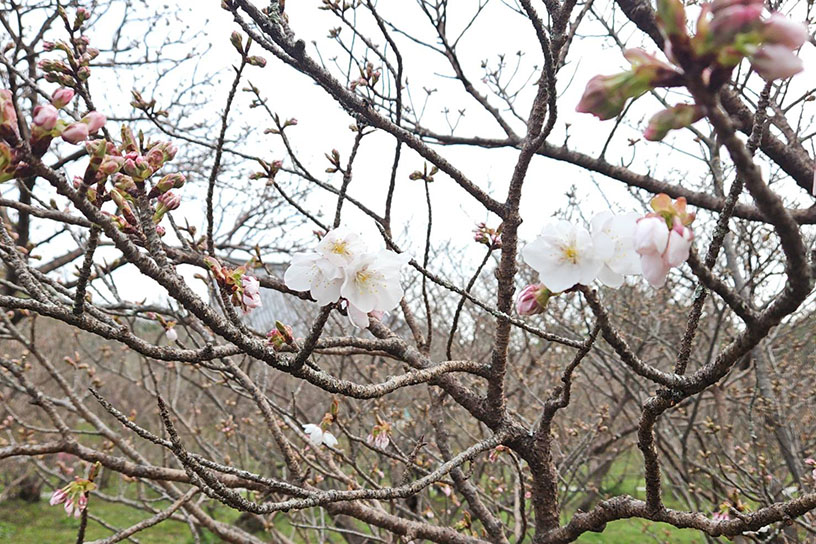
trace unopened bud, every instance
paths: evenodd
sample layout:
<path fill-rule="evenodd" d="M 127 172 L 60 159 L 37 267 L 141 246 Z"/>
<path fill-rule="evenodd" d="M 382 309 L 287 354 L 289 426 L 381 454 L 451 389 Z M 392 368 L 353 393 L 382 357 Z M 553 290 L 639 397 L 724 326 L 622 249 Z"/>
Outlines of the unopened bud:
<path fill-rule="evenodd" d="M 69 104 L 72 100 L 75 94 L 74 90 L 69 88 L 64 87 L 60 87 L 52 94 L 51 101 L 52 105 L 59 110 Z"/>

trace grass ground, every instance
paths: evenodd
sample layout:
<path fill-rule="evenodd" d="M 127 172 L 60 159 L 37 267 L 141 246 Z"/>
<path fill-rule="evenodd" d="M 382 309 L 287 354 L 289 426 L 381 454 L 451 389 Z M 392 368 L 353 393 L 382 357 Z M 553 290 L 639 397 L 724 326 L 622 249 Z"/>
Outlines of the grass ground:
<path fill-rule="evenodd" d="M 51 507 L 46 499 L 33 504 L 12 500 L 0 504 L 0 543 L 27 544 L 71 544 L 75 543 L 79 520 L 67 517 L 61 507 Z M 627 544 L 633 543 L 704 544 L 705 540 L 694 530 L 679 530 L 668 525 L 637 520 L 622 520 L 608 525 L 603 534 L 587 533 L 578 540 L 582 543 Z M 622 455 L 604 479 L 603 489 L 606 494 L 626 494 L 643 499 L 643 482 L 637 457 Z M 192 544 L 194 541 L 186 524 L 178 521 L 169 520 L 135 535 L 141 544 Z M 124 505 L 109 503 L 92 498 L 89 511 L 120 530 L 151 516 L 145 512 L 137 511 Z M 112 531 L 89 519 L 86 541 L 110 536 Z M 231 522 L 238 518 L 238 513 L 220 505 L 211 515 L 220 521 Z M 286 535 L 292 534 L 284 513 L 274 520 L 276 528 Z M 216 544 L 222 541 L 206 531 L 201 537 L 202 544 Z M 129 493 L 126 484 L 115 483 L 111 493 Z M 669 493 L 665 498 L 668 506 L 682 508 L 681 504 L 675 504 Z M 340 544 L 345 541 L 335 534 L 328 542 Z M 307 544 L 293 536 L 293 540 L 299 544 Z M 568 522 L 569 515 L 565 513 L 563 522 Z M 266 539 L 272 543 L 272 537 Z M 156 504 L 157 509 L 163 505 Z"/>
<path fill-rule="evenodd" d="M 66 516 L 61 508 L 49 506 L 46 500 L 31 504 L 15 500 L 0 504 L 0 542 L 19 544 L 74 544 L 79 521 Z M 678 530 L 663 524 L 648 523 L 636 520 L 625 520 L 609 524 L 606 531 L 601 534 L 586 534 L 578 541 L 584 543 L 624 544 L 646 542 L 680 544 L 695 544 L 705 542 L 696 532 L 688 530 Z M 135 535 L 142 544 L 189 544 L 193 542 L 186 524 L 170 520 Z M 92 511 L 115 527 L 124 528 L 149 516 L 120 505 L 97 502 L 92 505 Z M 87 533 L 87 541 L 108 536 L 112 533 L 90 519 Z M 219 539 L 208 534 L 203 536 L 202 542 L 209 544 L 220 543 Z M 226 520 L 231 514 L 225 511 L 218 518 Z"/>

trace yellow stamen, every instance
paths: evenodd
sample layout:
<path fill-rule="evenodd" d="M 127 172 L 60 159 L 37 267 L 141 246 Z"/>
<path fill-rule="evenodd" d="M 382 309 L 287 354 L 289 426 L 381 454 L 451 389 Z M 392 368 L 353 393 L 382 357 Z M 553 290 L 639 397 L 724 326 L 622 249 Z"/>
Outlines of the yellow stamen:
<path fill-rule="evenodd" d="M 349 253 L 347 246 L 347 241 L 335 241 L 332 245 L 331 252 L 336 254 L 343 255 L 348 255 Z"/>
<path fill-rule="evenodd" d="M 573 263 L 573 264 L 577 264 L 578 251 L 574 246 L 568 246 L 563 248 L 564 259 Z"/>

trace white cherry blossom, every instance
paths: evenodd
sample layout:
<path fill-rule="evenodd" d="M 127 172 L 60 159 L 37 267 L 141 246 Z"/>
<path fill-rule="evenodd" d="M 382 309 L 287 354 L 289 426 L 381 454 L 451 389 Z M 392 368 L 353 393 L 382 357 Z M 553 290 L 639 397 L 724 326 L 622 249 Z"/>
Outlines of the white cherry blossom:
<path fill-rule="evenodd" d="M 541 283 L 554 292 L 564 291 L 576 284 L 588 284 L 597 278 L 606 261 L 613 256 L 612 244 L 595 244 L 592 236 L 587 229 L 564 220 L 558 220 L 546 226 L 539 237 L 522 250 L 523 259 L 538 272 Z"/>
<path fill-rule="evenodd" d="M 303 427 L 304 433 L 308 435 L 309 440 L 314 446 L 319 447 L 322 443 L 329 447 L 335 447 L 338 443 L 336 437 L 331 433 L 322 429 L 319 425 L 311 424 L 304 424 Z"/>
<path fill-rule="evenodd" d="M 402 268 L 411 258 L 405 254 L 400 254 L 387 250 L 383 250 L 377 253 L 371 253 L 363 255 L 353 261 L 344 271 L 344 280 L 340 290 L 342 296 L 348 300 L 349 306 L 349 315 L 355 325 L 364 327 L 368 325 L 368 320 L 365 314 L 374 311 L 384 312 L 392 310 L 398 305 L 404 294 L 400 281 L 400 272 Z"/>
<path fill-rule="evenodd" d="M 594 216 L 590 223 L 592 232 L 593 243 L 596 248 L 608 247 L 612 249 L 612 255 L 606 259 L 598 275 L 599 281 L 608 286 L 614 288 L 620 287 L 623 283 L 625 275 L 641 274 L 640 258 L 635 250 L 633 241 L 638 215 L 633 213 L 616 215 L 607 210 Z"/>
<path fill-rule="evenodd" d="M 340 288 L 343 282 L 343 273 L 341 268 L 333 264 L 324 256 L 318 253 L 300 253 L 293 256 L 290 266 L 284 274 L 284 281 L 287 287 L 300 291 L 309 291 L 318 304 L 322 306 L 336 302 L 340 295 Z"/>
<path fill-rule="evenodd" d="M 357 257 L 367 252 L 367 246 L 358 234 L 345 227 L 339 227 L 326 233 L 317 245 L 317 252 L 325 257 L 330 262 L 336 266 L 341 267 L 349 265 Z"/>

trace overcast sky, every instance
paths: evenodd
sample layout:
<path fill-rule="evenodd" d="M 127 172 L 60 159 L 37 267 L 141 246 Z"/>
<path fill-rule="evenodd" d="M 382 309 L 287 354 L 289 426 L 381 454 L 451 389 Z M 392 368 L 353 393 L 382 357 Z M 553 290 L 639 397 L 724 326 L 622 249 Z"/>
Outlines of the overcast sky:
<path fill-rule="evenodd" d="M 166 37 L 191 29 L 185 42 L 166 51 L 176 56 L 202 53 L 202 57 L 161 80 L 155 88 L 148 84 L 154 77 L 155 67 L 147 65 L 132 74 L 112 74 L 103 70 L 95 71 L 91 86 L 117 112 L 128 112 L 130 87 L 146 91 L 146 96 L 168 96 L 193 80 L 211 76 L 222 82 L 212 95 L 211 105 L 197 115 L 220 116 L 237 54 L 228 42 L 231 31 L 238 28 L 217 1 L 148 0 L 144 9 L 173 12 L 177 15 L 139 36 L 127 36 L 152 50 Z M 311 171 L 322 172 L 328 165 L 323 154 L 336 147 L 345 161 L 355 135 L 347 128 L 352 120 L 321 89 L 256 46 L 252 52 L 265 56 L 269 62 L 265 69 L 249 68 L 246 77 L 268 97 L 271 108 L 284 118 L 295 117 L 300 123 L 287 132 Z M 610 74 L 628 67 L 618 47 L 610 41 L 600 23 L 584 24 L 566 65 L 559 73 L 559 116 L 550 143 L 561 144 L 568 137 L 570 148 L 597 156 L 614 126 L 614 121 L 598 122 L 594 117 L 573 111 L 588 79 L 599 73 Z M 551 215 L 561 212 L 568 202 L 566 192 L 573 186 L 584 218 L 611 206 L 614 211 L 638 210 L 639 204 L 620 183 L 554 160 L 535 158 L 523 191 L 521 239 L 531 241 Z M 421 123 L 434 131 L 447 132 L 444 109 L 466 111 L 455 132 L 464 136 L 503 137 L 503 131 L 462 88 L 441 56 L 394 33 L 405 59 L 407 92 L 418 109 L 426 97 L 423 88 L 434 89 Z M 523 52 L 517 82 L 522 83 L 543 60 L 530 23 L 499 0 L 490 0 L 485 10 L 457 47 L 465 71 L 482 94 L 489 94 L 488 86 L 481 81 L 483 60 L 494 67 L 503 54 L 510 72 Z M 630 147 L 628 138 L 638 139 L 648 117 L 661 108 L 656 99 L 646 95 L 635 104 L 605 154 L 611 163 L 627 162 L 635 172 L 651 173 L 677 183 L 697 183 L 707 175 L 698 146 L 685 132 L 670 135 L 666 144 L 641 141 Z M 433 243 L 441 245 L 449 240 L 468 251 L 462 265 L 466 268 L 483 253 L 471 240 L 474 224 L 483 220 L 496 227 L 497 219 L 487 214 L 472 198 L 441 173 L 431 188 L 435 211 Z M 400 242 L 415 256 L 421 255 L 425 227 L 425 204 L 423 183 L 407 179 L 410 172 L 422 168 L 424 160 L 404 146 L 399 175 L 394 216 L 394 232 L 409 232 Z M 349 194 L 381 213 L 393 158 L 394 140 L 380 132 L 366 138 L 355 166 Z M 440 150 L 454 165 L 497 198 L 503 200 L 518 152 L 510 149 L 487 150 L 449 147 Z M 348 59 L 336 43 L 327 38 L 328 29 L 339 25 L 332 15 L 317 9 L 321 0 L 288 0 L 286 9 L 292 29 L 308 44 L 308 53 L 344 66 Z M 413 1 L 381 2 L 380 11 L 402 30 L 433 43 L 433 29 Z M 187 220 L 205 230 L 202 195 L 205 180 L 199 178 L 180 190 L 186 203 L 173 214 L 178 223 Z M 270 126 L 258 110 L 248 108 L 249 96 L 240 92 L 231 117 L 236 128 L 226 135 L 234 137 L 246 124 Z M 277 136 L 269 135 L 230 145 L 272 160 L 286 156 Z M 346 205 L 344 222 L 362 233 L 375 246 L 383 245 L 371 220 Z M 452 1 L 448 27 L 452 35 L 468 21 L 477 5 L 475 1 Z M 308 201 L 311 210 L 322 209 L 332 217 L 336 199 L 316 189 Z M 644 45 L 651 52 L 654 48 L 631 23 L 619 35 L 628 47 Z M 535 87 L 528 83 L 517 103 L 518 114 L 526 117 Z M 114 26 L 99 23 L 90 34 L 93 41 L 104 47 L 113 37 L 104 33 Z M 308 236 L 311 228 L 270 234 L 294 241 Z M 793 97 L 805 89 L 814 76 L 812 71 L 799 75 Z M 117 276 L 126 282 L 139 276 L 135 270 L 122 270 Z M 611 4 L 596 3 L 599 13 L 611 14 Z M 813 47 L 805 47 L 806 64 L 814 62 Z M 340 175 L 323 174 L 324 179 L 339 186 Z M 373 29 L 370 19 L 358 22 L 365 32 Z M 516 119 L 511 122 L 518 133 L 524 134 L 523 124 Z M 673 92 L 666 97 L 671 104 L 681 100 Z M 384 42 L 375 31 L 369 33 L 378 45 Z M 790 189 L 790 195 L 804 200 L 798 189 Z M 491 103 L 502 109 L 500 99 L 490 96 Z M 352 34 L 345 28 L 341 34 L 348 42 Z M 148 298 L 166 295 L 148 290 Z M 100 253 L 111 258 L 117 254 L 111 250 Z M 115 21 L 117 15 L 113 10 L 105 16 Z M 286 185 L 286 175 L 277 180 Z"/>

